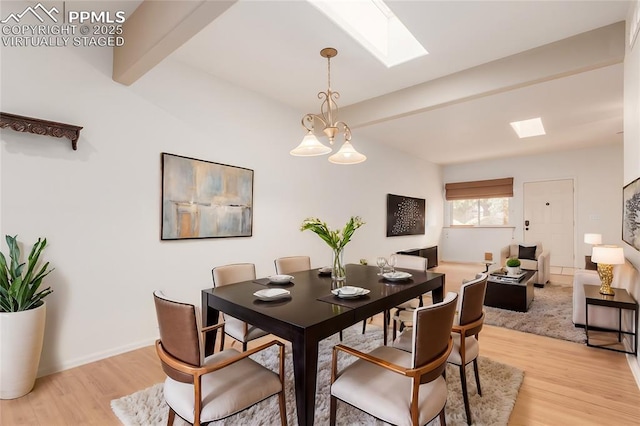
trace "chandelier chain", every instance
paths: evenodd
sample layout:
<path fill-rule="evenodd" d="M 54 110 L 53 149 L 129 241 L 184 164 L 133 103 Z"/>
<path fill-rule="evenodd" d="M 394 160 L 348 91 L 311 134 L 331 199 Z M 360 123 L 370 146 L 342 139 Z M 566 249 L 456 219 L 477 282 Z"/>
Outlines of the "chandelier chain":
<path fill-rule="evenodd" d="M 331 65 L 330 63 L 331 59 L 332 58 L 328 57 L 328 89 L 331 90 Z"/>

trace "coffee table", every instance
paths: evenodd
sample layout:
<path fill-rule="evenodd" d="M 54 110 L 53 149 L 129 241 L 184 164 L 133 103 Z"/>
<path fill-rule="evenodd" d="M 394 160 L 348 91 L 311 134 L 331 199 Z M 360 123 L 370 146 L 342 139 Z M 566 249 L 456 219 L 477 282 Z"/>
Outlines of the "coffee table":
<path fill-rule="evenodd" d="M 502 282 L 497 278 L 489 274 L 487 281 L 487 286 L 484 305 L 513 311 L 526 312 L 534 297 L 534 283 L 537 277 L 537 271 L 531 270 L 523 270 L 526 274 L 520 282 L 514 283 Z"/>

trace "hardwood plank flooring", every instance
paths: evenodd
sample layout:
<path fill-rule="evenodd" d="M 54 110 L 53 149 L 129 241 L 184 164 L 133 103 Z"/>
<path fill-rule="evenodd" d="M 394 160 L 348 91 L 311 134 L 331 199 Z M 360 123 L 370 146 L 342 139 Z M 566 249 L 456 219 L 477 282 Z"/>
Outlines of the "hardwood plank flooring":
<path fill-rule="evenodd" d="M 640 425 L 640 392 L 627 363 L 625 355 L 578 344 L 486 325 L 480 335 L 481 355 L 523 369 L 525 377 L 509 422 L 510 425 Z M 121 424 L 110 409 L 110 401 L 163 381 L 165 376 L 161 368 L 153 347 L 150 346 L 62 372 L 39 378 L 33 391 L 23 398 L 0 401 L 0 424 L 4 426 L 113 425 Z M 435 270 L 446 274 L 447 291 L 458 291 L 462 278 L 470 279 L 483 268 L 481 264 L 444 263 Z M 570 285 L 570 277 L 552 274 L 552 281 Z M 381 326 L 382 321 L 379 314 L 372 322 Z"/>

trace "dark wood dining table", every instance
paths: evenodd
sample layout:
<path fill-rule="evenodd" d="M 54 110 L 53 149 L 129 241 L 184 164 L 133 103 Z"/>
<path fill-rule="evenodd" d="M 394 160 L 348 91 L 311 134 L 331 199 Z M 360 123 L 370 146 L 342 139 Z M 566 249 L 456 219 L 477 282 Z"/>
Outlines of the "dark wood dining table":
<path fill-rule="evenodd" d="M 350 326 L 427 292 L 431 292 L 434 302 L 443 301 L 445 278 L 444 274 L 422 271 L 398 269 L 412 273 L 410 280 L 391 282 L 378 275 L 379 267 L 350 264 L 346 266 L 346 285 L 368 288 L 371 292 L 362 298 L 352 299 L 339 299 L 331 294 L 331 289 L 338 285 L 328 276 L 321 276 L 318 269 L 292 273 L 292 283 L 284 285 L 266 284 L 260 280 L 251 280 L 221 287 L 201 290 L 203 326 L 217 324 L 220 311 L 252 324 L 274 335 L 291 342 L 292 346 L 297 416 L 299 425 L 313 425 L 314 421 L 318 349 L 320 341 Z M 291 292 L 291 298 L 267 302 L 259 300 L 252 294 L 256 291 L 272 287 L 285 288 Z M 215 345 L 215 333 L 210 333 L 205 339 L 205 351 L 207 355 L 212 353 Z"/>

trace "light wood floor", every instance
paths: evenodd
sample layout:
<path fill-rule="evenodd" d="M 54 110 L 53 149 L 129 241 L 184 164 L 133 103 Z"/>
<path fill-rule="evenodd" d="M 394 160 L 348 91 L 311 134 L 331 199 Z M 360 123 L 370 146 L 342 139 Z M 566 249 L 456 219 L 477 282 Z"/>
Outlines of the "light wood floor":
<path fill-rule="evenodd" d="M 624 354 L 593 348 L 578 344 L 486 325 L 480 335 L 481 355 L 525 370 L 525 377 L 509 422 L 512 425 L 640 425 L 640 392 L 632 376 Z M 4 426 L 23 425 L 120 425 L 110 408 L 110 401 L 163 381 L 164 376 L 153 348 L 146 347 L 137 350 L 38 379 L 34 391 L 21 399 L 0 401 L 0 424 Z M 473 277 L 479 265 L 445 264 L 436 269 L 447 274 L 447 290 L 457 290 L 462 279 Z M 552 281 L 570 284 L 572 278 L 553 275 Z M 381 319 L 378 315 L 373 321 L 381 326 Z"/>

